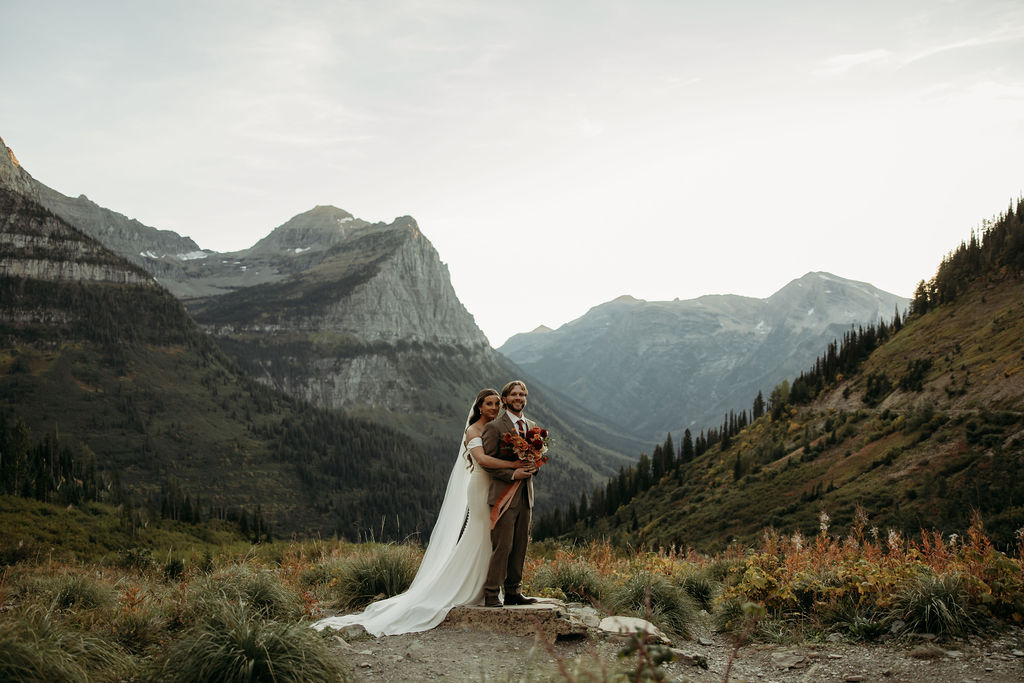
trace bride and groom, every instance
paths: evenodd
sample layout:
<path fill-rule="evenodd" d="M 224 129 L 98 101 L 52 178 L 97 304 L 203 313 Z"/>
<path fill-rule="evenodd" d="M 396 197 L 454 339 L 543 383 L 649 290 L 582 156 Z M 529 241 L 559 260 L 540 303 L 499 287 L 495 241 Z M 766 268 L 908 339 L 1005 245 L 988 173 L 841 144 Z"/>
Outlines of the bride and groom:
<path fill-rule="evenodd" d="M 529 393 L 524 382 L 516 380 L 505 385 L 500 393 L 491 388 L 480 391 L 471 409 L 460 450 L 449 479 L 441 509 L 416 576 L 405 593 L 371 604 L 362 613 L 322 619 L 312 625 L 318 630 L 358 624 L 375 636 L 425 631 L 438 625 L 452 607 L 459 605 L 483 605 L 487 607 L 533 604 L 537 599 L 522 596 L 521 588 L 534 496 L 532 478 L 537 466 L 523 461 L 512 452 L 505 434 L 517 434 L 524 437 L 536 425 L 523 414 Z M 492 526 L 492 506 L 504 506 L 494 513 L 498 517 Z M 511 489 L 512 499 L 500 500 Z M 517 488 L 509 486 L 521 481 Z"/>

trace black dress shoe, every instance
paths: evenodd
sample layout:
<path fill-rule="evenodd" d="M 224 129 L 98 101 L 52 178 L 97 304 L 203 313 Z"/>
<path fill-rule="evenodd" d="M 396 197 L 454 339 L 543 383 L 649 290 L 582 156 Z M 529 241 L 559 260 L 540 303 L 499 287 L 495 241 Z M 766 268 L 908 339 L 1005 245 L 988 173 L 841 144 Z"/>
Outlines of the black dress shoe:
<path fill-rule="evenodd" d="M 503 603 L 496 598 L 485 598 L 484 607 L 493 608 L 498 608 L 503 607 Z"/>
<path fill-rule="evenodd" d="M 513 605 L 527 605 L 534 604 L 539 601 L 535 598 L 527 597 L 520 594 L 514 594 L 505 596 L 504 605 L 508 606 Z"/>

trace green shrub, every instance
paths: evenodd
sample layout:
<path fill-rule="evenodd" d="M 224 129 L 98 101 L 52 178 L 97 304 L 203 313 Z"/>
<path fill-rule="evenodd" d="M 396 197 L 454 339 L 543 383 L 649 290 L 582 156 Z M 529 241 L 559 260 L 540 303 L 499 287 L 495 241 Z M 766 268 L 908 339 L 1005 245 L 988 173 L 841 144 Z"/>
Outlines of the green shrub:
<path fill-rule="evenodd" d="M 698 610 L 693 600 L 686 593 L 663 576 L 646 572 L 640 572 L 630 577 L 623 585 L 611 592 L 608 605 L 619 613 L 636 616 L 647 619 L 667 632 L 683 638 L 690 638 L 697 618 Z"/>
<path fill-rule="evenodd" d="M 538 569 L 531 584 L 531 589 L 541 591 L 548 589 L 552 591 L 560 590 L 566 600 L 588 603 L 594 603 L 599 602 L 604 592 L 603 582 L 596 569 L 584 561 L 578 560 L 558 561 L 544 565 Z"/>
<path fill-rule="evenodd" d="M 280 683 L 291 681 L 348 681 L 347 668 L 340 656 L 328 649 L 327 640 L 304 622 L 291 623 L 266 621 L 243 606 L 224 604 L 219 610 L 210 613 L 177 642 L 155 663 L 149 677 L 151 681 L 193 683 L 271 682 Z"/>
<path fill-rule="evenodd" d="M 922 572 L 904 583 L 895 594 L 889 614 L 889 622 L 899 620 L 905 623 L 903 631 L 915 633 L 931 633 L 941 636 L 962 636 L 978 631 L 980 611 L 971 603 L 964 577 L 958 573 L 934 574 L 930 572 Z"/>
<path fill-rule="evenodd" d="M 182 577 L 185 572 L 185 563 L 183 559 L 179 558 L 170 558 L 164 565 L 163 570 L 164 578 L 168 581 L 173 581 Z"/>
<path fill-rule="evenodd" d="M 120 550 L 118 553 L 118 565 L 123 568 L 135 570 L 140 572 L 148 570 L 155 565 L 152 549 L 144 547 L 136 547 Z"/>
<path fill-rule="evenodd" d="M 863 642 L 875 640 L 886 631 L 885 625 L 873 609 L 859 605 L 856 598 L 848 596 L 824 610 L 821 615 L 821 624 L 827 629 L 845 636 L 850 640 Z"/>
<path fill-rule="evenodd" d="M 726 585 L 736 585 L 742 577 L 745 567 L 745 560 L 736 558 L 734 559 L 717 559 L 702 568 L 701 572 L 710 579 Z"/>
<path fill-rule="evenodd" d="M 347 558 L 341 562 L 336 576 L 333 580 L 336 597 L 342 605 L 351 608 L 360 608 L 376 600 L 390 597 L 403 592 L 409 587 L 419 566 L 419 554 L 413 547 L 389 544 L 375 547 L 366 552 L 361 552 Z"/>

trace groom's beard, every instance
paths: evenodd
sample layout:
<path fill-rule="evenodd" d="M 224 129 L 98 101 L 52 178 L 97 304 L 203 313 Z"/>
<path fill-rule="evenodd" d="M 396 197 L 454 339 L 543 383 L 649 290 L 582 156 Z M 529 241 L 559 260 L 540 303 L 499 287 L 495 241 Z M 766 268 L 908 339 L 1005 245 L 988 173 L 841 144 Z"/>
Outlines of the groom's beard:
<path fill-rule="evenodd" d="M 518 407 L 511 403 L 506 403 L 505 407 L 507 411 L 517 415 L 521 415 L 526 405 L 525 399 Z"/>

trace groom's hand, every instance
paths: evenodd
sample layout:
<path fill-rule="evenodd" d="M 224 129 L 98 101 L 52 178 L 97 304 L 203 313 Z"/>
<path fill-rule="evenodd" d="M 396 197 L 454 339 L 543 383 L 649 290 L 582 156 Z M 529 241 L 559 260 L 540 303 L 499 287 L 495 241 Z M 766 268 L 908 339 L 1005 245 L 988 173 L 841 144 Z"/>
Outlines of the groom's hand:
<path fill-rule="evenodd" d="M 526 466 L 513 469 L 512 478 L 513 480 L 524 479 L 528 478 L 534 474 L 538 469 L 534 466 Z M 515 476 L 519 473 L 523 473 L 522 477 Z"/>

